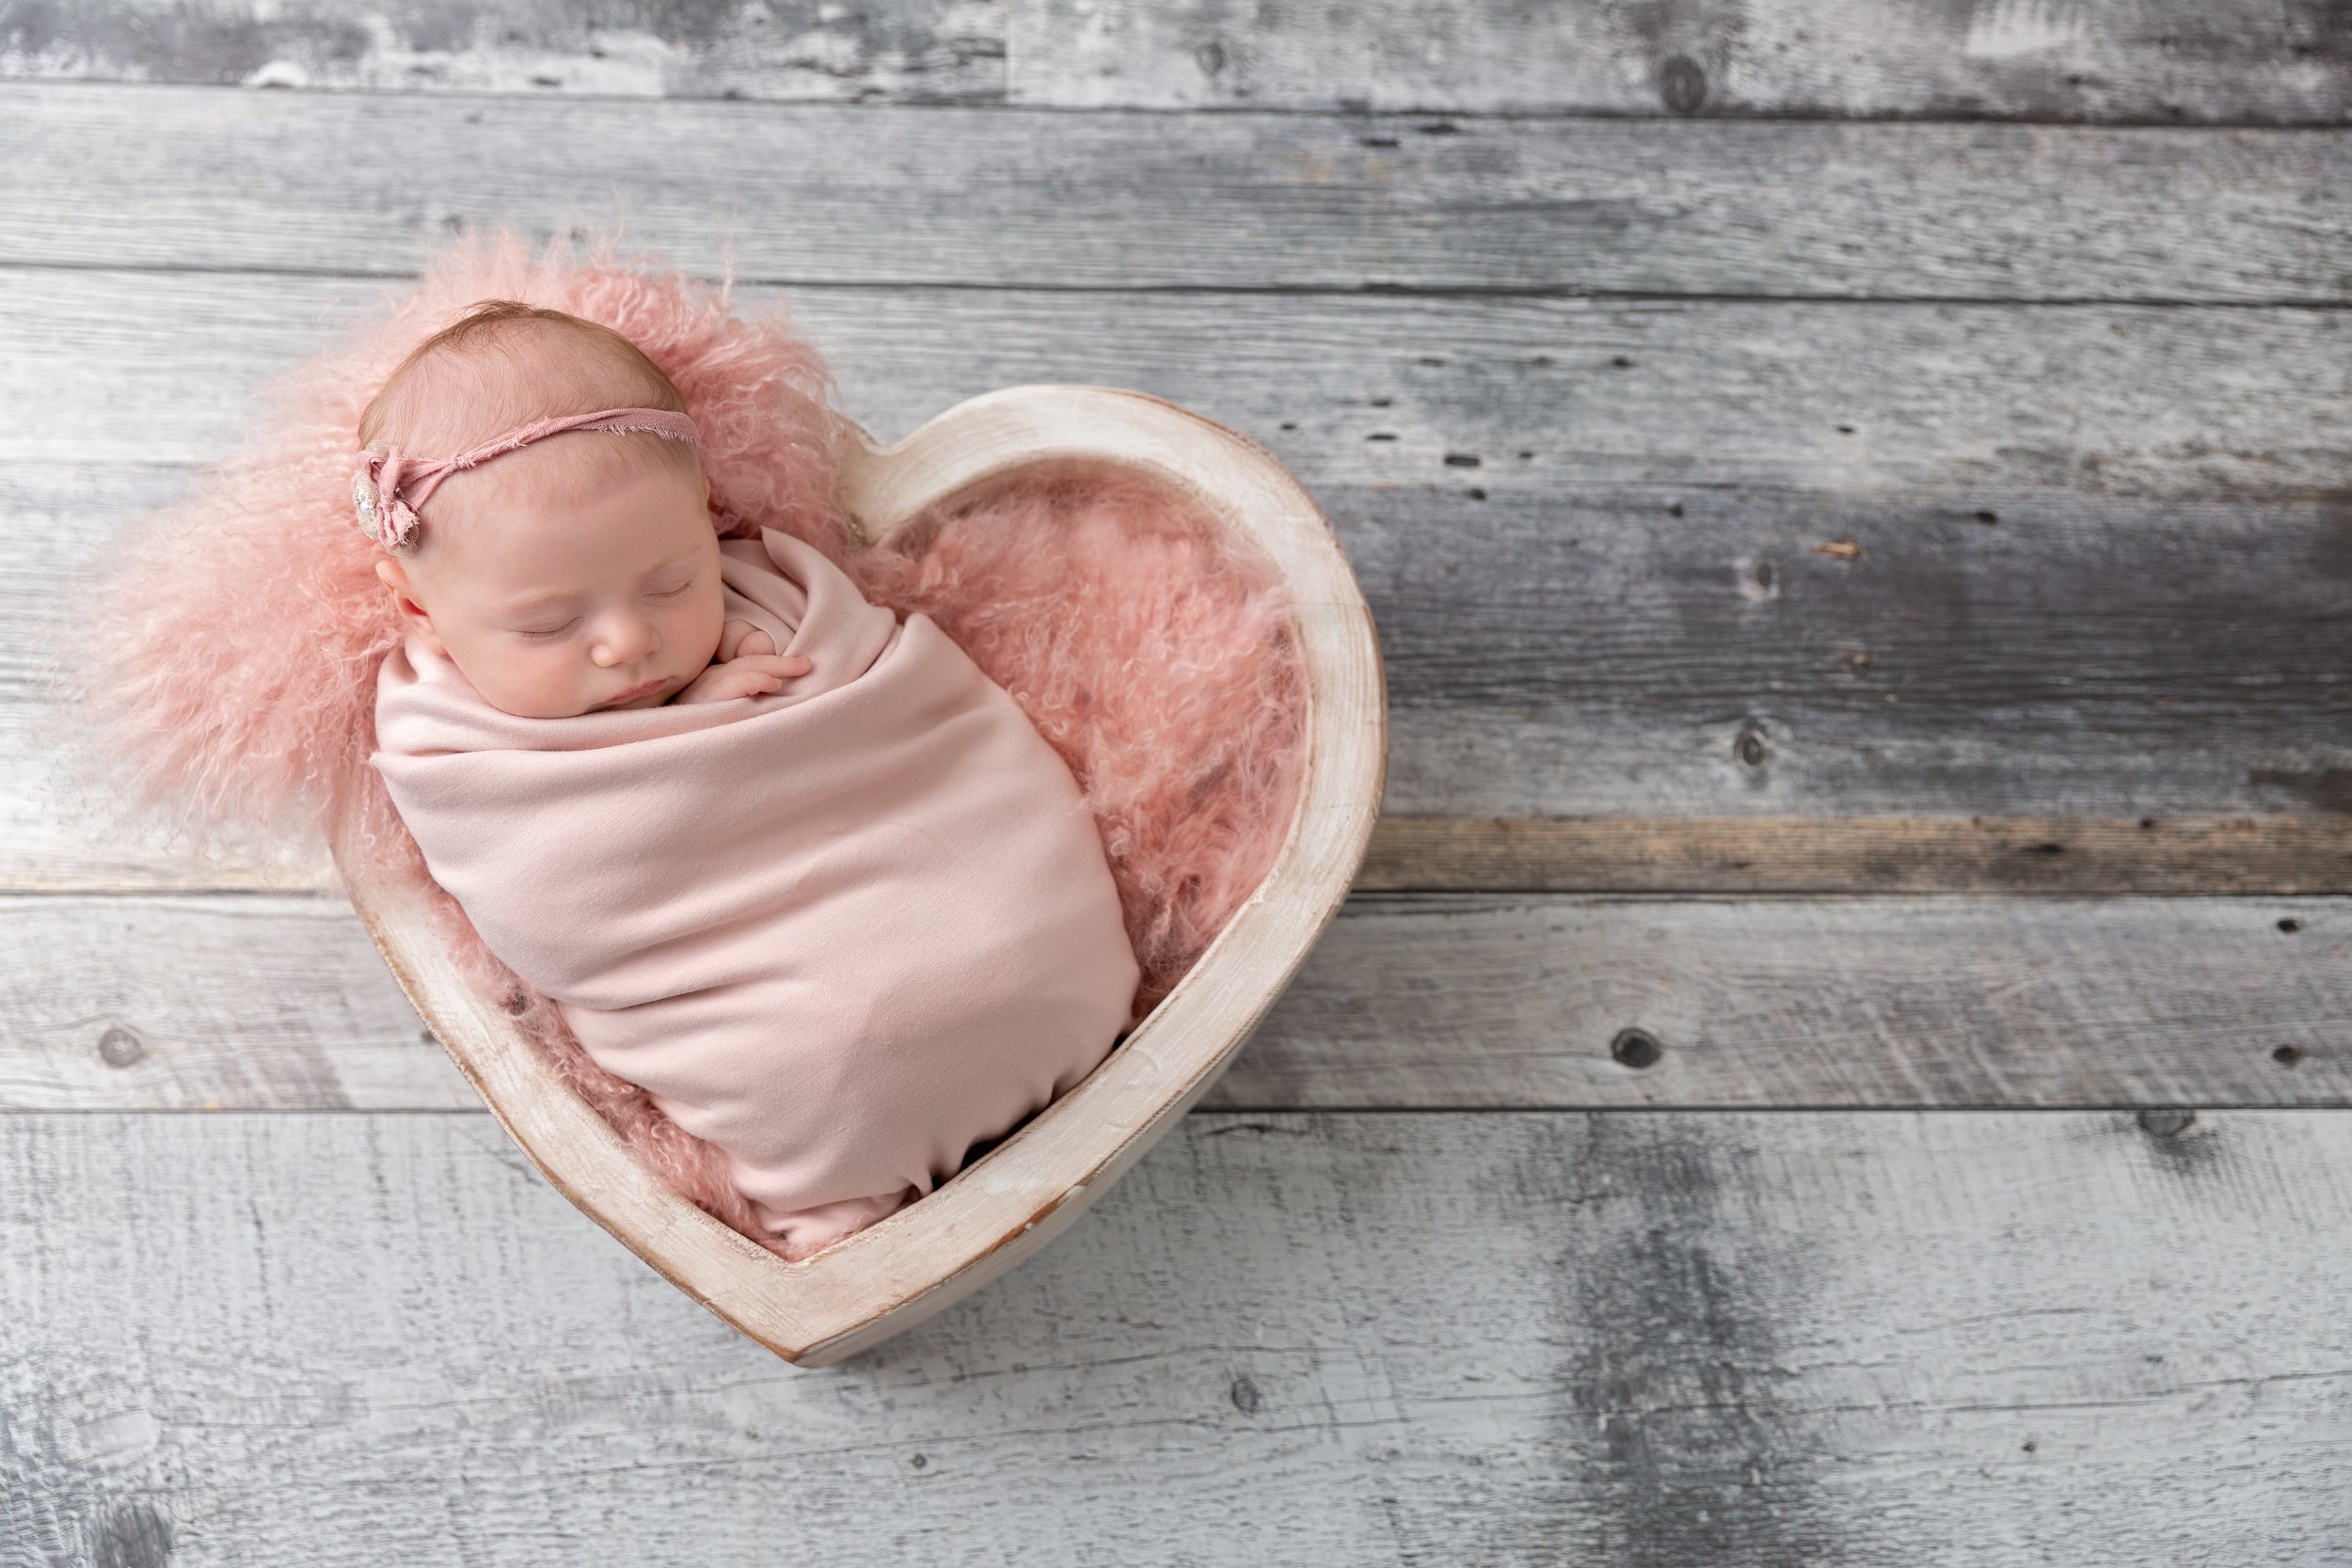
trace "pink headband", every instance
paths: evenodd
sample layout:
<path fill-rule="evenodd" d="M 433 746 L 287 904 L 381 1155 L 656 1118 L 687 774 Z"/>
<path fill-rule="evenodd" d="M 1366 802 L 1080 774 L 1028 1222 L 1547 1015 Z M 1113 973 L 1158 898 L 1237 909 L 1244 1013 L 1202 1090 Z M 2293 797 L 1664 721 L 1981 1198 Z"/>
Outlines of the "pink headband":
<path fill-rule="evenodd" d="M 437 487 L 450 475 L 552 435 L 579 429 L 649 432 L 693 444 L 699 440 L 693 421 L 682 412 L 635 407 L 543 419 L 510 430 L 453 457 L 421 464 L 393 449 L 363 451 L 354 474 L 352 492 L 358 526 L 365 536 L 393 553 L 405 553 L 413 547 L 420 512 Z"/>

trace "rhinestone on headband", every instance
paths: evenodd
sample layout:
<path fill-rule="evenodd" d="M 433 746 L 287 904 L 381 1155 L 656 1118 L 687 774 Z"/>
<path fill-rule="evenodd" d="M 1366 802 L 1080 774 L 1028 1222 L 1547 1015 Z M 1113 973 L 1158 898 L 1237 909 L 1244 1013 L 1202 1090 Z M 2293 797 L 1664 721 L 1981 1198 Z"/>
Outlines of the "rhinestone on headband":
<path fill-rule="evenodd" d="M 690 417 L 673 410 L 633 407 L 544 419 L 513 428 L 451 458 L 418 463 L 396 449 L 361 451 L 352 478 L 352 499 L 358 529 L 367 538 L 392 553 L 406 553 L 415 546 L 420 509 L 448 476 L 550 436 L 575 430 L 652 433 L 691 444 L 699 442 L 697 430 Z"/>

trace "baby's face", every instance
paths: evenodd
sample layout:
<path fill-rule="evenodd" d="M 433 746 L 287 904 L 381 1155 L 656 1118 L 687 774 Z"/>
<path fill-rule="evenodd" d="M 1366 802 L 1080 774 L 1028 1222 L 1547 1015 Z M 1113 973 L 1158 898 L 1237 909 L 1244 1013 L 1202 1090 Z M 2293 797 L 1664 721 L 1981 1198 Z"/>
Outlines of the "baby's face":
<path fill-rule="evenodd" d="M 520 717 L 561 718 L 606 708 L 651 706 L 667 702 L 709 665 L 722 637 L 723 608 L 718 542 L 700 474 L 661 466 L 612 474 L 607 452 L 584 451 L 575 443 L 613 439 L 599 432 L 555 436 L 450 478 L 428 502 L 423 529 L 441 531 L 422 559 L 380 561 L 377 569 L 415 627 L 494 707 Z"/>

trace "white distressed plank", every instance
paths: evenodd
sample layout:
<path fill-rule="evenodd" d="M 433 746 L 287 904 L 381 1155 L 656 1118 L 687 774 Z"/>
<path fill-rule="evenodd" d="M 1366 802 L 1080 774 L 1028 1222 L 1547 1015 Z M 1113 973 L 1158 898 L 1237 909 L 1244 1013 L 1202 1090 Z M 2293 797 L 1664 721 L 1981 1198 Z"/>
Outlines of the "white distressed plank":
<path fill-rule="evenodd" d="M 127 1561 L 208 1563 L 722 1565 L 797 1560 L 1066 1564 L 1380 1562 L 1954 1565 L 2173 1561 L 2343 1563 L 2352 1532 L 2352 1336 L 2339 1305 L 2352 1274 L 2339 1222 L 2352 1196 L 2352 1118 L 2314 1113 L 2229 1113 L 2155 1137 L 2127 1115 L 1193 1116 L 1056 1246 L 941 1317 L 838 1369 L 797 1375 L 708 1317 L 565 1207 L 482 1117 L 13 1117 L 0 1146 L 0 1531 L 14 1562 Z"/>
<path fill-rule="evenodd" d="M 1674 898 L 1484 895 L 1353 897 L 1204 1104 L 1216 1108 L 1349 1108 L 2286 1106 L 2352 1104 L 2352 902 L 2340 898 Z M 441 1110 L 478 1104 L 383 969 L 358 919 L 337 895 L 209 895 L 0 899 L 0 1111 Z"/>
<path fill-rule="evenodd" d="M 918 103 L 1000 100 L 1004 89 L 1004 20 L 1001 0 L 863 0 L 856 6 L 801 0 L 726 5 L 661 0 L 619 7 L 568 5 L 560 0 L 505 0 L 453 5 L 441 0 L 77 0 L 73 5 L 16 5 L 0 13 L 0 78 L 198 82 L 264 87 L 437 93 L 792 99 Z"/>
<path fill-rule="evenodd" d="M 1231 0 L 1011 0 L 1009 23 L 1009 89 L 1017 102 L 1094 106 L 1423 109 L 1470 112 L 2010 118 L 2036 119 L 2340 123 L 2352 109 L 2352 24 L 2326 6 L 2241 0 L 2151 0 L 2107 8 L 1999 0 L 1892 7 L 1857 0 L 1702 0 L 1677 5 L 1525 5 L 1513 0 L 1388 0 L 1377 4 L 1271 6 Z"/>
<path fill-rule="evenodd" d="M 2352 100 L 2346 28 L 2326 6 L 2147 0 L 2127 8 L 2060 8 L 2012 0 L 1888 9 L 1846 0 L 1753 0 L 1668 7 L 1529 7 L 1500 0 L 1399 0 L 1343 7 L 1243 5 L 1226 0 L 876 0 L 855 7 L 803 0 L 724 6 L 658 0 L 619 8 L 515 0 L 455 8 L 422 0 L 85 0 L 73 6 L 21 5 L 0 15 L 0 77 L 198 82 L 299 88 L 923 102 L 1000 99 L 1047 106 L 1360 108 L 1623 114 L 1963 115 L 2062 119 L 2340 121 Z"/>
<path fill-rule="evenodd" d="M 2352 280 L 2352 130 L 2280 133 L 1946 124 L 1496 120 L 1452 123 L 1286 114 L 1141 115 L 423 98 L 53 85 L 0 90 L 0 138 L 12 176 L 0 189 L 0 262 L 400 274 L 453 230 L 501 220 L 538 235 L 616 226 L 697 272 L 805 285 L 905 283 L 1082 288 L 1403 289 L 2010 299 L 2342 302 Z"/>

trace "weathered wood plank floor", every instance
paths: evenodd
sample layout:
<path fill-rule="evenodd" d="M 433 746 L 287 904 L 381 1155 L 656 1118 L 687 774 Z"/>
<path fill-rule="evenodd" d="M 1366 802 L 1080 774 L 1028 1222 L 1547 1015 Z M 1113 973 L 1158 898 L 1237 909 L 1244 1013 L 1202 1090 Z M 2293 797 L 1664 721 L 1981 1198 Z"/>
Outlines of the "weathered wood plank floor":
<path fill-rule="evenodd" d="M 1915 8 L 1810 0 L 1614 7 L 1008 0 L 632 7 L 625 27 L 550 3 L 103 0 L 0 16 L 0 1565 L 998 1563 L 2352 1564 L 2352 24 L 2337 8 L 2151 0 L 2124 17 L 1998 0 Z M 1360 891 L 1214 1096 L 1056 1246 L 965 1303 L 841 1369 L 796 1374 L 664 1285 L 532 1173 L 408 1010 L 319 856 L 206 858 L 78 793 L 50 687 L 49 635 L 116 522 L 175 497 L 267 406 L 262 387 L 409 276 L 433 241 L 495 220 L 542 234 L 613 227 L 763 309 L 787 304 L 833 357 L 850 411 L 886 440 L 963 397 L 1021 380 L 1096 381 L 1166 395 L 1262 439 L 1316 492 L 1362 578 L 1387 654 L 1394 737 L 1384 818 Z"/>

